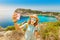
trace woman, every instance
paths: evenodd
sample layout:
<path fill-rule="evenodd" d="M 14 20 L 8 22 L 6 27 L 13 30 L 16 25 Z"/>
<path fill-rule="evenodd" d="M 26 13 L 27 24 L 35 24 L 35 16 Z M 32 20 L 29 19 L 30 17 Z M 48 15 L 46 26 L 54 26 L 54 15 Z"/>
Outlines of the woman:
<path fill-rule="evenodd" d="M 36 29 L 37 29 L 38 21 L 38 17 L 36 15 L 32 15 L 31 17 L 30 15 L 30 18 L 28 22 L 19 27 L 19 26 L 16 22 L 18 21 L 16 20 L 15 19 L 14 23 L 16 30 L 21 30 L 23 28 L 27 28 L 25 34 L 25 40 L 36 40 L 36 38 L 34 34 Z M 13 18 L 14 18 L 14 17 L 13 16 Z"/>

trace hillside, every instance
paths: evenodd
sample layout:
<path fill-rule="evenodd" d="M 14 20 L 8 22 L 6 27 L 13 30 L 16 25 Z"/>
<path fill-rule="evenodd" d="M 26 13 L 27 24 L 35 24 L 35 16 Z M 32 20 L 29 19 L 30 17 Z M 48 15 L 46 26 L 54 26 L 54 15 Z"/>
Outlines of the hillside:
<path fill-rule="evenodd" d="M 27 15 L 30 14 L 36 14 L 47 15 L 52 15 L 50 16 L 55 15 L 60 15 L 60 12 L 45 12 L 37 10 L 26 9 L 18 8 L 14 11 L 18 13 L 27 14 Z"/>

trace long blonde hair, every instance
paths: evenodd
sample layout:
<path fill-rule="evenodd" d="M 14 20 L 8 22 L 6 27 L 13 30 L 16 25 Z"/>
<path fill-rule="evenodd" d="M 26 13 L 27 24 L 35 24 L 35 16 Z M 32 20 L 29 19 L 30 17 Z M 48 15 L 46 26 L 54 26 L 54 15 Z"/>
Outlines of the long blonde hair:
<path fill-rule="evenodd" d="M 36 20 L 36 22 L 34 24 L 35 27 L 38 23 L 38 21 L 39 21 L 37 16 L 35 15 L 31 15 L 30 17 L 30 21 L 29 19 L 28 24 L 31 24 L 31 19 L 33 16 Z"/>

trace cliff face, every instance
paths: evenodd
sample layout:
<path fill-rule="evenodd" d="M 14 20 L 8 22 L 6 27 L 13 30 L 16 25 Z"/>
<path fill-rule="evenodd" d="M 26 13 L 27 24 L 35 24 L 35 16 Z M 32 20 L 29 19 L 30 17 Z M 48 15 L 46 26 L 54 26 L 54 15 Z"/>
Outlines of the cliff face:
<path fill-rule="evenodd" d="M 7 31 L 4 35 L 5 40 L 24 40 L 24 34 L 22 32 L 12 31 Z"/>

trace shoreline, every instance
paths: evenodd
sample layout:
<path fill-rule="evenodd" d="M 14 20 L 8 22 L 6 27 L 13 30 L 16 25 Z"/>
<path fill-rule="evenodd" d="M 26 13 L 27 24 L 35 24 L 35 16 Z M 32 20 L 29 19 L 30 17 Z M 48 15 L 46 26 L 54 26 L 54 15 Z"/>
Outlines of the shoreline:
<path fill-rule="evenodd" d="M 58 18 L 56 19 L 60 21 L 60 17 L 57 15 L 58 16 L 54 15 L 48 15 L 44 14 L 46 15 L 42 14 L 43 15 L 39 14 L 34 14 L 36 15 L 40 16 L 38 15 L 43 16 L 49 17 L 53 17 Z M 33 14 L 25 15 L 27 14 L 21 16 L 27 16 L 27 17 L 31 15 L 35 15 Z"/>
<path fill-rule="evenodd" d="M 59 16 L 54 16 L 59 20 L 60 22 L 60 17 Z"/>

